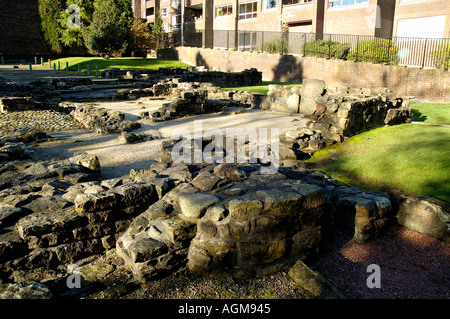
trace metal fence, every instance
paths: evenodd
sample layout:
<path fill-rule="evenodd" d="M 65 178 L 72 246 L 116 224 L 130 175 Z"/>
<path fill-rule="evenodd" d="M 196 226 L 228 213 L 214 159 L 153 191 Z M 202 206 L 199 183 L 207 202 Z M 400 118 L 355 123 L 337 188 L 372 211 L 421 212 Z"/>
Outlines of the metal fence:
<path fill-rule="evenodd" d="M 436 68 L 448 70 L 450 66 L 450 38 L 437 38 L 385 37 L 379 37 L 360 35 L 327 34 L 313 33 L 264 31 L 240 31 L 236 32 L 232 30 L 213 30 L 213 47 L 219 49 L 235 49 L 243 51 L 252 51 L 283 54 L 293 54 L 303 56 L 310 56 L 340 59 L 361 62 L 361 61 L 394 65 L 414 66 L 424 68 Z M 204 30 L 184 32 L 183 43 L 175 41 L 176 45 L 196 47 L 203 47 Z M 180 39 L 181 35 L 177 32 L 173 39 Z"/>

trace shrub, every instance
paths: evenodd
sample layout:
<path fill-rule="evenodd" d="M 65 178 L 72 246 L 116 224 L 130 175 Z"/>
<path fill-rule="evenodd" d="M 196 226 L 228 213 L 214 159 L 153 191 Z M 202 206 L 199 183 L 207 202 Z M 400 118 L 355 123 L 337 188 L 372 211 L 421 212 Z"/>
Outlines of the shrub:
<path fill-rule="evenodd" d="M 285 38 L 281 37 L 265 43 L 263 47 L 263 51 L 268 53 L 275 54 L 280 54 L 282 55 L 287 53 L 288 51 L 288 42 Z"/>
<path fill-rule="evenodd" d="M 436 51 L 431 52 L 430 55 L 433 59 L 434 65 L 438 68 L 442 68 L 446 71 L 448 71 L 450 66 L 450 43 L 446 44 L 444 44 L 440 46 L 438 50 Z"/>
<path fill-rule="evenodd" d="M 348 60 L 357 61 L 357 62 L 361 61 L 365 62 L 380 63 L 394 65 L 398 64 L 398 49 L 392 41 L 388 39 L 379 38 L 375 38 L 370 40 L 361 41 L 355 48 L 351 50 L 348 56 Z"/>
<path fill-rule="evenodd" d="M 351 43 L 342 43 L 334 41 L 328 40 L 317 40 L 313 41 L 309 41 L 302 45 L 302 50 L 305 56 L 314 56 L 343 59 L 346 59 L 351 47 Z"/>

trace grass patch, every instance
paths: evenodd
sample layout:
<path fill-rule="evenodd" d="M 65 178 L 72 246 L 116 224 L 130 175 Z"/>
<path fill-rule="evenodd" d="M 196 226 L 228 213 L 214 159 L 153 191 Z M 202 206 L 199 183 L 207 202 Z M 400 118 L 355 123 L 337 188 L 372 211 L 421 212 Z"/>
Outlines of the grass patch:
<path fill-rule="evenodd" d="M 306 162 L 310 165 L 334 177 L 338 180 L 365 188 L 386 190 L 393 189 L 416 195 L 435 197 L 450 202 L 450 178 L 449 174 L 450 168 L 450 128 L 419 125 L 415 124 L 405 124 L 396 126 L 379 128 L 353 137 L 343 143 L 315 153 L 313 157 Z"/>
<path fill-rule="evenodd" d="M 223 90 L 232 90 L 243 91 L 247 91 L 264 94 L 267 95 L 267 94 L 269 90 L 269 85 L 272 84 L 285 85 L 292 86 L 301 87 L 301 84 L 286 83 L 282 82 L 270 81 L 262 81 L 262 85 L 256 86 L 239 87 L 229 88 L 223 88 Z"/>
<path fill-rule="evenodd" d="M 66 67 L 66 62 L 69 65 L 70 73 L 78 73 L 78 64 L 80 64 L 81 70 L 82 73 L 86 74 L 88 64 L 90 68 L 91 75 L 94 75 L 96 70 L 96 66 L 98 66 L 100 72 L 108 69 L 115 68 L 130 70 L 141 70 L 145 69 L 152 70 L 162 68 L 174 68 L 189 67 L 190 65 L 178 61 L 155 59 L 129 58 L 117 58 L 105 59 L 97 57 L 70 57 L 51 61 L 52 64 L 60 62 L 60 66 L 63 71 Z"/>
<path fill-rule="evenodd" d="M 420 121 L 432 123 L 443 124 L 450 124 L 450 103 L 417 103 L 412 105 L 413 110 L 413 114 L 412 121 Z"/>

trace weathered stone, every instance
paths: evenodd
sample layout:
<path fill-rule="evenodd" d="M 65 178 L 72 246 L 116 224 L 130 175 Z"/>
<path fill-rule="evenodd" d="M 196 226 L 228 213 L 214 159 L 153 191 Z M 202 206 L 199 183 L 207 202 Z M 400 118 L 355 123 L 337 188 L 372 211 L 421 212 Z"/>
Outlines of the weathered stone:
<path fill-rule="evenodd" d="M 52 299 L 53 296 L 49 288 L 45 285 L 40 283 L 32 282 L 21 282 L 17 283 L 11 283 L 0 285 L 0 299 Z"/>
<path fill-rule="evenodd" d="M 185 248 L 189 246 L 191 239 L 195 237 L 196 231 L 196 225 L 192 223 L 182 220 L 176 216 L 171 218 L 162 220 L 161 225 L 162 223 L 164 233 L 167 235 L 171 243 L 180 248 Z"/>
<path fill-rule="evenodd" d="M 75 202 L 75 211 L 81 214 L 108 210 L 116 208 L 119 203 L 118 195 L 112 192 L 108 191 L 103 193 L 97 194 L 78 194 L 75 199 L 74 204 Z"/>
<path fill-rule="evenodd" d="M 294 192 L 284 191 L 276 189 L 269 190 L 265 190 L 257 191 L 256 194 L 260 196 L 264 197 L 264 212 L 271 214 L 284 215 L 288 215 L 297 211 L 301 210 L 303 202 L 303 196 L 298 193 Z"/>
<path fill-rule="evenodd" d="M 306 134 L 301 131 L 297 130 L 292 130 L 287 132 L 286 131 L 285 135 L 287 139 L 295 140 L 301 138 Z"/>
<path fill-rule="evenodd" d="M 438 200 L 429 198 L 421 197 L 404 196 L 400 201 L 397 217 L 399 223 L 408 228 L 448 242 L 450 242 L 450 210 L 448 204 Z"/>
<path fill-rule="evenodd" d="M 300 258 L 305 256 L 304 254 L 319 247 L 320 242 L 322 238 L 321 227 L 316 227 L 318 228 L 313 228 L 302 230 L 294 235 L 292 237 L 292 241 L 291 256 Z"/>
<path fill-rule="evenodd" d="M 95 282 L 100 281 L 103 279 L 114 270 L 114 267 L 110 264 L 104 263 L 100 263 L 98 264 L 88 264 L 80 268 L 80 274 L 85 281 L 90 282 Z"/>
<path fill-rule="evenodd" d="M 200 173 L 199 174 L 199 175 L 193 179 L 191 183 L 196 187 L 202 191 L 206 192 L 211 190 L 216 187 L 216 186 L 219 182 L 221 179 L 217 176 L 212 174 L 207 171 Z"/>
<path fill-rule="evenodd" d="M 137 205 L 141 203 L 148 203 L 157 201 L 157 195 L 154 186 L 150 184 L 140 183 L 128 183 L 115 187 L 110 191 L 120 195 L 119 204 L 123 207 L 129 207 Z"/>
<path fill-rule="evenodd" d="M 23 171 L 23 173 L 24 173 L 35 176 L 42 175 L 49 173 L 49 171 L 47 167 L 41 163 L 37 163 L 32 165 L 31 166 Z"/>
<path fill-rule="evenodd" d="M 168 251 L 167 250 L 167 246 L 163 243 L 159 241 L 149 238 L 138 240 L 133 242 L 129 245 L 127 250 L 129 254 L 130 260 L 135 263 L 143 262 L 157 257 Z"/>
<path fill-rule="evenodd" d="M 100 171 L 100 164 L 99 160 L 97 156 L 86 153 L 82 153 L 80 154 L 73 156 L 75 157 L 70 158 L 70 162 L 79 165 L 88 169 L 91 171 L 98 172 Z"/>
<path fill-rule="evenodd" d="M 103 187 L 99 185 L 94 185 L 85 189 L 84 194 L 97 194 L 105 191 L 107 190 Z"/>
<path fill-rule="evenodd" d="M 286 253 L 286 240 L 279 240 L 277 241 L 270 241 L 248 242 L 239 242 L 237 245 L 239 264 L 244 267 L 250 266 L 254 266 L 273 262 L 283 257 Z"/>
<path fill-rule="evenodd" d="M 326 202 L 327 199 L 324 192 L 323 188 L 313 185 L 308 184 L 304 183 L 306 184 L 301 184 L 297 186 L 294 186 L 293 189 L 304 197 L 303 206 L 307 209 L 312 208 L 316 208 L 322 205 Z"/>
<path fill-rule="evenodd" d="M 224 219 L 226 217 L 227 213 L 225 207 L 221 204 L 217 205 L 215 205 L 208 208 L 205 214 L 205 219 L 209 219 L 213 221 L 220 221 Z"/>
<path fill-rule="evenodd" d="M 7 225 L 14 223 L 25 214 L 25 213 L 22 208 L 18 207 L 14 207 L 10 205 L 8 205 L 0 204 L 0 225 L 1 227 L 5 227 Z"/>
<path fill-rule="evenodd" d="M 202 217 L 206 211 L 207 208 L 217 203 L 221 200 L 217 197 L 212 195 L 199 193 L 183 193 L 179 195 L 179 203 L 183 216 L 189 219 L 197 219 Z"/>
<path fill-rule="evenodd" d="M 220 178 L 225 179 L 225 178 L 231 180 L 239 180 L 239 179 L 244 177 L 245 176 L 243 172 L 239 169 L 237 165 L 233 163 L 224 163 L 220 164 L 214 168 L 214 174 Z"/>
<path fill-rule="evenodd" d="M 289 270 L 288 274 L 297 284 L 314 298 L 323 299 L 346 299 L 346 296 L 342 293 L 333 285 L 329 282 L 320 274 L 312 270 L 305 264 L 299 259 L 296 264 Z"/>
<path fill-rule="evenodd" d="M 53 196 L 55 197 L 40 197 L 33 200 L 27 204 L 23 205 L 23 207 L 28 209 L 34 212 L 51 211 L 56 211 L 64 209 L 69 207 L 73 205 L 72 203 L 58 196 Z"/>
<path fill-rule="evenodd" d="M 247 218 L 259 215 L 263 210 L 263 205 L 262 201 L 254 197 L 244 196 L 238 199 L 233 199 L 228 203 L 229 207 L 229 211 L 231 218 Z"/>
<path fill-rule="evenodd" d="M 25 239 L 27 236 L 36 235 L 40 235 L 61 230 L 66 230 L 81 226 L 87 221 L 80 216 L 76 215 L 73 209 L 68 209 L 61 211 L 54 211 L 34 213 L 24 217 L 19 220 L 16 225 L 20 236 Z"/>

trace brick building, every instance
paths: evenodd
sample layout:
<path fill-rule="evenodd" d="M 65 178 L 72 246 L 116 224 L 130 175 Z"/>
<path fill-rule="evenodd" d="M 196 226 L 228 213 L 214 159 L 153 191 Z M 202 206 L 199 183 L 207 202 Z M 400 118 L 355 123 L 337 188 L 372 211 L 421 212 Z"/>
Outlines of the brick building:
<path fill-rule="evenodd" d="M 287 29 L 293 32 L 339 34 L 355 34 L 373 36 L 382 36 L 449 37 L 450 27 L 450 0 L 444 0 L 132 0 L 135 15 L 145 19 L 150 23 L 154 22 L 156 12 L 160 12 L 167 32 L 179 30 L 182 24 L 185 31 L 204 30 L 206 35 L 204 40 L 208 41 L 208 33 L 213 31 L 220 36 L 220 31 L 245 31 L 281 31 Z M 232 34 L 231 40 L 237 39 L 237 34 Z M 215 41 L 210 39 L 211 44 Z"/>

